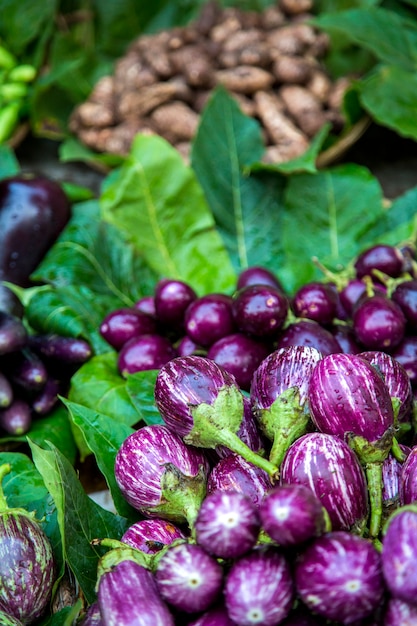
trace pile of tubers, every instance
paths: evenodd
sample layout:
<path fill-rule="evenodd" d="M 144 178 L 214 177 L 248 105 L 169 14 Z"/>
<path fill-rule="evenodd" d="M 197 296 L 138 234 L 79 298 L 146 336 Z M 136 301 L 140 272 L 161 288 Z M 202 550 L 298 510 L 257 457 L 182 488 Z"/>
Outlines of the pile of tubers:
<path fill-rule="evenodd" d="M 70 130 L 85 145 L 99 152 L 124 155 L 128 153 L 133 139 L 137 133 L 158 134 L 175 146 L 187 162 L 191 143 L 197 129 L 201 113 L 213 89 L 221 84 L 235 97 L 243 113 L 258 120 L 263 130 L 266 149 L 264 160 L 271 163 L 282 163 L 303 154 L 310 144 L 312 137 L 329 121 L 334 134 L 340 132 L 344 125 L 342 106 L 343 96 L 350 82 L 348 77 L 332 80 L 324 68 L 323 59 L 329 48 L 329 37 L 307 23 L 314 0 L 280 0 L 260 12 L 247 11 L 234 7 L 223 8 L 215 1 L 209 0 L 202 8 L 198 18 L 188 25 L 164 30 L 154 34 L 143 34 L 131 43 L 125 55 L 116 62 L 113 75 L 104 76 L 98 81 L 88 99 L 75 108 L 70 119 Z"/>

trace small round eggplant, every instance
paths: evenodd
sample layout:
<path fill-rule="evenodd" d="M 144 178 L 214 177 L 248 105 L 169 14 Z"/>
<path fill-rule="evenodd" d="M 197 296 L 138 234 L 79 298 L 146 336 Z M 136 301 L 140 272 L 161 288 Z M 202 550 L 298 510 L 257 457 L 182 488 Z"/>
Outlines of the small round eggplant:
<path fill-rule="evenodd" d="M 291 323 L 285 328 L 279 336 L 277 342 L 277 348 L 281 348 L 291 346 L 306 346 L 313 347 L 319 351 L 322 355 L 326 355 L 341 352 L 341 348 L 336 339 L 331 332 L 322 326 L 317 322 L 313 320 L 300 320 Z"/>
<path fill-rule="evenodd" d="M 377 244 L 367 248 L 357 256 L 354 265 L 355 271 L 357 278 L 362 278 L 366 276 L 372 276 L 375 269 L 393 278 L 399 277 L 403 270 L 404 258 L 400 250 L 396 247 L 385 244 Z"/>
<path fill-rule="evenodd" d="M 191 543 L 181 543 L 177 545 L 169 547 L 159 560 L 155 572 L 155 578 L 158 590 L 162 597 L 168 604 L 185 613 L 197 613 L 207 610 L 219 599 L 223 586 L 223 569 L 219 562 L 205 551 L 201 546 Z"/>
<path fill-rule="evenodd" d="M 319 536 L 329 529 L 327 522 L 327 513 L 320 500 L 312 490 L 305 485 L 295 483 L 284 485 L 277 485 L 266 494 L 259 508 L 259 514 L 263 530 L 276 542 L 281 546 L 292 546 L 301 544 L 312 538 Z"/>
<path fill-rule="evenodd" d="M 409 452 L 406 459 L 402 465 L 400 470 L 399 483 L 399 488 L 400 502 L 403 506 L 417 502 L 417 446 L 413 446 Z"/>
<path fill-rule="evenodd" d="M 282 291 L 284 290 L 279 280 L 271 270 L 261 266 L 251 266 L 246 269 L 241 271 L 238 277 L 236 288 L 238 290 L 251 285 L 268 285 Z"/>
<path fill-rule="evenodd" d="M 412 604 L 417 605 L 417 509 L 407 509 L 406 507 L 397 509 L 388 520 L 384 532 L 382 543 L 382 567 L 385 583 L 391 596 Z"/>
<path fill-rule="evenodd" d="M 417 279 L 405 280 L 397 285 L 391 295 L 391 299 L 397 304 L 399 305 L 407 321 L 407 327 L 412 331 L 417 329 Z"/>
<path fill-rule="evenodd" d="M 298 557 L 295 566 L 294 576 L 296 588 L 300 598 L 310 610 L 327 619 L 336 620 L 344 624 L 350 624 L 370 616 L 381 603 L 385 589 L 382 573 L 381 556 L 371 541 L 357 535 L 344 531 L 333 531 L 313 540 Z"/>
<path fill-rule="evenodd" d="M 158 517 L 175 522 L 182 523 L 188 521 L 191 526 L 194 521 L 198 510 L 205 495 L 209 464 L 202 451 L 185 444 L 180 437 L 162 425 L 149 425 L 139 429 L 126 438 L 116 454 L 115 467 L 115 478 L 124 497 L 132 506 L 148 517 Z"/>
<path fill-rule="evenodd" d="M 118 357 L 118 368 L 121 375 L 125 378 L 129 375 L 140 371 L 160 369 L 164 364 L 178 356 L 177 351 L 171 342 L 169 338 L 159 334 L 145 334 L 137 337 L 133 337 L 124 344 L 120 350 Z"/>
<path fill-rule="evenodd" d="M 203 500 L 195 522 L 194 529 L 196 541 L 209 553 L 219 558 L 232 559 L 242 556 L 255 546 L 260 529 L 260 521 L 257 509 L 252 501 L 242 493 L 237 491 L 216 490 L 210 494 Z"/>
<path fill-rule="evenodd" d="M 362 351 L 362 347 L 357 342 L 353 329 L 350 324 L 334 323 L 329 329 L 334 338 L 335 338 L 340 346 L 343 353 L 356 354 Z"/>
<path fill-rule="evenodd" d="M 271 487 L 271 483 L 267 473 L 260 468 L 248 462 L 239 455 L 235 454 L 230 454 L 217 462 L 210 473 L 207 482 L 207 494 L 210 494 L 217 490 L 228 491 L 237 491 L 248 497 L 257 508 L 259 506 L 264 496 Z"/>
<path fill-rule="evenodd" d="M 155 304 L 155 300 L 154 295 L 148 295 L 142 297 L 133 304 L 134 308 L 155 318 L 156 317 Z"/>
<path fill-rule="evenodd" d="M 368 350 L 391 350 L 400 344 L 405 335 L 406 327 L 406 319 L 399 305 L 385 295 L 376 294 L 359 301 L 353 312 L 352 321 L 354 331 L 357 341 Z"/>
<path fill-rule="evenodd" d="M 69 365 L 81 365 L 90 359 L 93 353 L 90 344 L 85 340 L 81 338 L 56 335 L 57 334 L 46 334 L 44 335 L 31 335 L 29 338 L 29 347 L 37 354 L 43 357 Z"/>
<path fill-rule="evenodd" d="M 26 434 L 30 429 L 33 421 L 31 408 L 27 401 L 19 397 L 15 397 L 11 404 L 7 408 L 0 410 L 0 429 L 6 433 L 13 436 L 18 436 Z"/>
<path fill-rule="evenodd" d="M 0 310 L 0 355 L 10 354 L 11 353 L 22 348 L 27 345 L 28 335 L 27 331 L 21 319 L 13 314 Z"/>
<path fill-rule="evenodd" d="M 156 518 L 152 519 L 146 519 L 140 520 L 132 524 L 124 533 L 121 538 L 122 542 L 145 553 L 154 554 L 160 551 L 164 546 L 169 545 L 178 539 L 185 539 L 184 533 L 176 526 L 171 522 L 163 519 Z"/>
<path fill-rule="evenodd" d="M 228 613 L 234 623 L 240 626 L 250 626 L 254 624 L 262 624 L 262 626 L 276 626 L 288 616 L 294 600 L 294 590 L 292 576 L 289 564 L 284 556 L 278 549 L 271 547 L 261 547 L 253 550 L 248 554 L 234 561 L 226 577 L 224 591 L 225 601 Z"/>
<path fill-rule="evenodd" d="M 197 294 L 189 284 L 181 280 L 167 279 L 161 279 L 155 287 L 154 296 L 155 316 L 159 323 L 164 326 L 175 331 L 180 332 L 184 330 L 184 320 L 185 312 L 190 304 L 197 298 Z"/>
<path fill-rule="evenodd" d="M 48 375 L 47 369 L 42 359 L 26 346 L 20 350 L 15 351 L 11 354 L 5 356 L 4 359 L 7 359 L 7 369 L 10 380 L 22 389 L 28 392 L 32 392 L 38 391 L 45 385 Z"/>
<path fill-rule="evenodd" d="M 274 340 L 277 336 L 286 320 L 289 308 L 289 301 L 286 295 L 279 289 L 266 285 L 260 285 L 259 284 L 245 287 L 236 292 L 233 297 L 233 302 L 232 306 L 233 316 L 238 329 L 243 333 L 266 340 Z"/>
<path fill-rule="evenodd" d="M 398 598 L 390 597 L 388 600 L 384 616 L 384 626 L 412 626 L 417 623 L 417 605 L 408 603 Z"/>
<path fill-rule="evenodd" d="M 7 408 L 12 403 L 13 397 L 13 390 L 9 380 L 7 376 L 0 371 L 0 409 Z"/>
<path fill-rule="evenodd" d="M 323 325 L 330 324 L 336 316 L 338 299 L 337 292 L 328 283 L 316 282 L 310 282 L 304 284 L 297 290 L 292 299 L 291 305 L 294 313 L 297 317 L 311 319 Z"/>
<path fill-rule="evenodd" d="M 101 335 L 107 342 L 111 346 L 118 352 L 126 342 L 134 337 L 137 337 L 144 334 L 153 334 L 157 332 L 157 325 L 154 318 L 136 308 L 123 307 L 112 311 L 106 315 L 100 326 L 99 330 Z"/>
<path fill-rule="evenodd" d="M 185 329 L 188 336 L 199 345 L 207 348 L 224 336 L 232 334 L 236 329 L 232 313 L 232 301 L 231 297 L 225 294 L 217 293 L 211 293 L 196 299 L 195 301 L 190 304 L 185 313 Z"/>
<path fill-rule="evenodd" d="M 390 351 L 391 356 L 397 360 L 405 369 L 412 384 L 413 388 L 417 386 L 417 335 L 413 334 L 406 334 L 402 341 L 394 349 Z"/>
<path fill-rule="evenodd" d="M 366 293 L 366 283 L 361 279 L 356 278 L 352 278 L 343 286 L 339 293 L 339 297 L 342 305 L 346 312 L 349 317 L 351 317 L 356 304 L 361 296 Z"/>
<path fill-rule="evenodd" d="M 369 513 L 368 500 L 368 493 L 364 471 L 357 457 L 351 448 L 343 441 L 336 436 L 315 432 L 304 434 L 288 448 L 281 466 L 280 484 L 287 484 L 297 483 L 305 485 L 311 489 L 320 500 L 329 515 L 333 530 L 362 530 L 366 522 Z"/>

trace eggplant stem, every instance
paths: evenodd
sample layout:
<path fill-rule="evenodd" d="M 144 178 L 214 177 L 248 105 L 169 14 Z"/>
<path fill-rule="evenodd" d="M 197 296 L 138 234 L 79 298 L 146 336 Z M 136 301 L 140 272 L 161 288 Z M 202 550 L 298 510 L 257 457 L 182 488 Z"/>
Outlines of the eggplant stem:
<path fill-rule="evenodd" d="M 370 519 L 369 530 L 371 538 L 377 538 L 381 530 L 382 514 L 382 464 L 379 462 L 375 462 L 366 464 L 365 468 L 367 480 L 370 503 Z"/>
<path fill-rule="evenodd" d="M 269 475 L 271 481 L 275 482 L 279 475 L 279 469 L 276 464 L 261 456 L 252 450 L 241 440 L 237 434 L 227 430 L 223 430 L 218 433 L 219 444 L 223 444 L 233 452 L 240 455 L 242 458 L 263 470 Z"/>

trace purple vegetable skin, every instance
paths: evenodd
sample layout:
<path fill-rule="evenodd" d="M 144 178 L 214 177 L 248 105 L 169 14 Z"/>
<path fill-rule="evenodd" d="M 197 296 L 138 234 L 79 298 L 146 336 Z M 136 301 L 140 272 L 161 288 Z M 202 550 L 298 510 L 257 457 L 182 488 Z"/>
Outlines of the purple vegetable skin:
<path fill-rule="evenodd" d="M 385 589 L 383 580 L 380 555 L 371 541 L 345 531 L 337 531 L 328 533 L 314 540 L 301 554 L 296 562 L 294 575 L 297 592 L 304 604 L 314 612 L 328 619 L 335 620 L 344 624 L 351 624 L 372 614 L 381 602 Z"/>
<path fill-rule="evenodd" d="M 115 478 L 126 500 L 134 507 L 149 517 L 158 517 L 181 523 L 187 521 L 191 524 L 206 493 L 206 482 L 209 469 L 208 462 L 202 451 L 186 445 L 181 438 L 162 425 L 150 425 L 141 428 L 130 435 L 123 442 L 116 455 L 115 466 Z"/>
<path fill-rule="evenodd" d="M 301 437 L 288 448 L 282 464 L 280 480 L 281 484 L 290 484 L 294 483 L 306 485 L 314 492 L 328 512 L 333 530 L 362 529 L 368 517 L 368 494 L 365 475 L 361 466 L 355 454 L 347 444 L 335 436 L 317 432 L 318 433 L 308 433 Z"/>
<path fill-rule="evenodd" d="M 324 355 L 332 354 L 341 352 L 341 348 L 337 341 L 330 331 L 323 327 L 317 322 L 313 320 L 299 320 L 288 325 L 282 332 L 278 338 L 277 344 L 277 348 L 281 348 L 289 346 L 307 346 L 315 348 Z"/>
<path fill-rule="evenodd" d="M 385 583 L 391 595 L 404 601 L 416 605 L 417 603 L 417 509 L 400 508 L 395 511 L 388 520 L 382 543 L 382 566 Z"/>
<path fill-rule="evenodd" d="M 196 619 L 188 623 L 187 626 L 235 626 L 235 622 L 231 620 L 224 605 L 220 605 L 210 609 L 204 613 Z"/>
<path fill-rule="evenodd" d="M 143 552 L 150 554 L 154 554 L 160 551 L 164 546 L 169 545 L 178 539 L 185 539 L 185 534 L 175 525 L 171 522 L 167 520 L 155 518 L 156 519 L 146 519 L 140 520 L 132 524 L 125 532 L 121 538 L 122 542 Z"/>
<path fill-rule="evenodd" d="M 232 313 L 232 302 L 231 297 L 225 294 L 211 293 L 198 298 L 190 304 L 185 313 L 185 329 L 188 336 L 199 345 L 207 348 L 223 337 L 233 333 L 236 329 Z"/>
<path fill-rule="evenodd" d="M 237 491 L 245 495 L 258 507 L 264 496 L 271 487 L 271 483 L 267 474 L 265 471 L 253 465 L 238 455 L 232 454 L 220 460 L 213 468 L 207 480 L 207 494 L 211 494 L 216 490 Z"/>
<path fill-rule="evenodd" d="M 171 279 L 161 279 L 155 287 L 154 298 L 155 316 L 160 323 L 178 332 L 182 332 L 184 328 L 184 318 L 187 307 L 196 299 L 197 295 L 192 287 L 183 281 Z"/>
<path fill-rule="evenodd" d="M 101 324 L 99 329 L 102 336 L 115 350 L 119 351 L 126 342 L 132 338 L 145 334 L 152 334 L 157 332 L 157 327 L 155 319 L 151 316 L 136 308 L 132 308 L 124 307 L 110 312 L 104 319 Z"/>
<path fill-rule="evenodd" d="M 98 601 L 94 601 L 88 608 L 79 626 L 103 626 L 103 621 L 101 615 L 99 606 Z"/>
<path fill-rule="evenodd" d="M 413 446 L 401 467 L 399 479 L 399 483 L 400 501 L 402 505 L 407 505 L 417 501 L 417 446 Z"/>
<path fill-rule="evenodd" d="M 266 285 L 255 284 L 244 287 L 239 290 L 234 294 L 232 307 L 234 319 L 239 330 L 248 335 L 264 339 L 275 339 L 279 333 L 286 319 L 289 308 L 289 302 L 287 298 L 280 289 Z"/>
<path fill-rule="evenodd" d="M 124 377 L 135 372 L 158 369 L 170 360 L 177 356 L 177 352 L 175 348 L 167 337 L 157 334 L 145 334 L 137 337 L 133 337 L 126 342 L 120 350 L 118 357 L 118 367 L 120 374 Z"/>
<path fill-rule="evenodd" d="M 254 624 L 262 624 L 262 626 L 276 626 L 288 615 L 292 606 L 294 595 L 293 582 L 290 567 L 285 557 L 278 549 L 269 547 L 254 549 L 248 554 L 233 562 L 226 578 L 224 592 L 226 605 L 230 618 L 239 626 L 250 626 Z"/>
<path fill-rule="evenodd" d="M 153 626 L 174 626 L 174 619 L 165 603 L 159 594 L 153 574 L 148 570 L 132 560 L 125 560 L 121 561 L 100 575 L 98 582 L 98 601 L 102 618 L 103 626 Z"/>
<path fill-rule="evenodd" d="M 219 558 L 238 558 L 253 548 L 257 540 L 260 528 L 260 522 L 257 509 L 251 499 L 240 492 L 217 490 L 207 496 L 201 505 L 194 526 L 196 542 L 209 553 Z"/>
<path fill-rule="evenodd" d="M 279 280 L 272 271 L 261 266 L 251 266 L 246 269 L 241 271 L 238 277 L 237 284 L 237 290 L 239 290 L 250 285 L 268 285 L 283 291 L 283 288 Z"/>
<path fill-rule="evenodd" d="M 390 597 L 388 600 L 383 622 L 384 626 L 414 626 L 417 622 L 417 605 L 410 604 L 398 598 Z"/>
<path fill-rule="evenodd" d="M 220 596 L 223 585 L 223 569 L 216 559 L 208 554 L 201 546 L 195 544 L 181 543 L 168 549 L 159 561 L 155 573 L 155 578 L 159 592 L 168 604 L 183 612 L 190 613 L 197 613 L 206 610 L 214 604 Z"/>

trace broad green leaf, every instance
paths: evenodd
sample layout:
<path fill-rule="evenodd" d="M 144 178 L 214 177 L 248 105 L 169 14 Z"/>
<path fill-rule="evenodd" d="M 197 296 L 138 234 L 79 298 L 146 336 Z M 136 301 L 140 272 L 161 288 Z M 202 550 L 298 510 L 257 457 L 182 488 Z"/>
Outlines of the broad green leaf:
<path fill-rule="evenodd" d="M 83 606 L 82 600 L 78 599 L 74 605 L 65 607 L 57 612 L 45 617 L 39 622 L 39 626 L 73 626 L 79 616 Z"/>
<path fill-rule="evenodd" d="M 54 20 L 54 16 L 58 7 L 58 0 L 47 0 L 40 2 L 35 2 L 32 0 L 22 0 L 17 3 L 13 0 L 2 0 L 0 7 L 0 36 L 15 54 L 20 55 L 28 44 L 38 38 L 43 30 L 53 24 Z"/>
<path fill-rule="evenodd" d="M 417 75 L 415 70 L 410 71 L 396 66 L 380 65 L 371 73 L 360 81 L 359 97 L 363 106 L 376 122 L 392 129 L 403 136 L 417 141 L 417 121 L 416 117 L 417 103 Z"/>
<path fill-rule="evenodd" d="M 13 150 L 9 147 L 6 144 L 0 145 L 0 179 L 17 174 L 20 170 L 20 166 L 18 161 Z"/>
<path fill-rule="evenodd" d="M 314 175 L 305 174 L 295 175 L 289 179 L 285 198 L 285 213 L 281 235 L 285 252 L 285 264 L 278 268 L 277 273 L 289 294 L 306 282 L 324 277 L 321 272 L 315 265 L 313 259 L 317 257 L 321 264 L 334 271 L 345 267 L 362 248 L 363 242 L 367 240 L 367 235 L 383 215 L 383 194 L 378 181 L 366 168 L 352 164 L 345 164 L 326 170 Z"/>
<path fill-rule="evenodd" d="M 407 242 L 415 242 L 417 238 L 417 187 L 414 187 L 396 199 L 388 206 L 383 215 L 368 234 L 368 238 L 372 238 L 379 242 L 395 246 Z"/>
<path fill-rule="evenodd" d="M 200 294 L 212 291 L 229 291 L 234 284 L 236 278 L 220 237 L 215 229 L 214 221 L 205 201 L 203 193 L 192 170 L 184 164 L 179 153 L 162 138 L 155 136 L 138 135 L 134 140 L 130 156 L 110 184 L 106 186 L 101 197 L 101 203 L 104 218 L 121 229 L 141 253 L 156 274 L 186 281 Z"/>
<path fill-rule="evenodd" d="M 82 431 L 88 446 L 95 457 L 99 469 L 106 480 L 117 512 L 124 517 L 134 520 L 138 518 L 138 513 L 127 502 L 122 495 L 115 479 L 114 466 L 117 452 L 123 442 L 134 430 L 122 422 L 118 422 L 106 415 L 71 402 L 67 401 L 66 404 L 75 425 Z"/>
<path fill-rule="evenodd" d="M 141 420 L 146 424 L 159 424 L 164 422 L 156 406 L 154 398 L 154 391 L 156 378 L 158 374 L 158 370 L 150 370 L 127 375 L 126 388 L 128 393 L 140 416 Z"/>
<path fill-rule="evenodd" d="M 68 137 L 62 141 L 59 146 L 59 160 L 62 162 L 70 162 L 72 161 L 85 162 L 97 167 L 105 170 L 110 167 L 116 167 L 124 163 L 125 157 L 119 155 L 106 153 L 97 153 L 88 148 L 74 137 Z"/>
<path fill-rule="evenodd" d="M 215 91 L 204 110 L 198 131 L 193 143 L 192 154 L 192 164 L 205 193 L 218 227 L 237 272 L 253 264 L 262 264 L 266 266 L 280 263 L 281 251 L 279 206 L 285 179 L 277 174 L 264 171 L 249 176 L 246 172 L 249 167 L 261 159 L 264 149 L 260 127 L 254 119 L 243 114 L 236 102 L 224 89 L 220 88 Z"/>
<path fill-rule="evenodd" d="M 66 562 L 76 578 L 82 592 L 89 604 L 96 599 L 95 586 L 97 578 L 97 564 L 102 551 L 90 545 L 93 539 L 107 537 L 119 539 L 127 527 L 127 520 L 104 509 L 94 502 L 85 492 L 72 465 L 68 461 L 56 448 L 51 445 L 49 450 L 43 449 L 32 443 L 30 447 L 33 459 L 36 467 L 44 479 L 45 484 L 55 503 L 58 514 L 58 522 L 63 543 L 63 554 Z"/>

